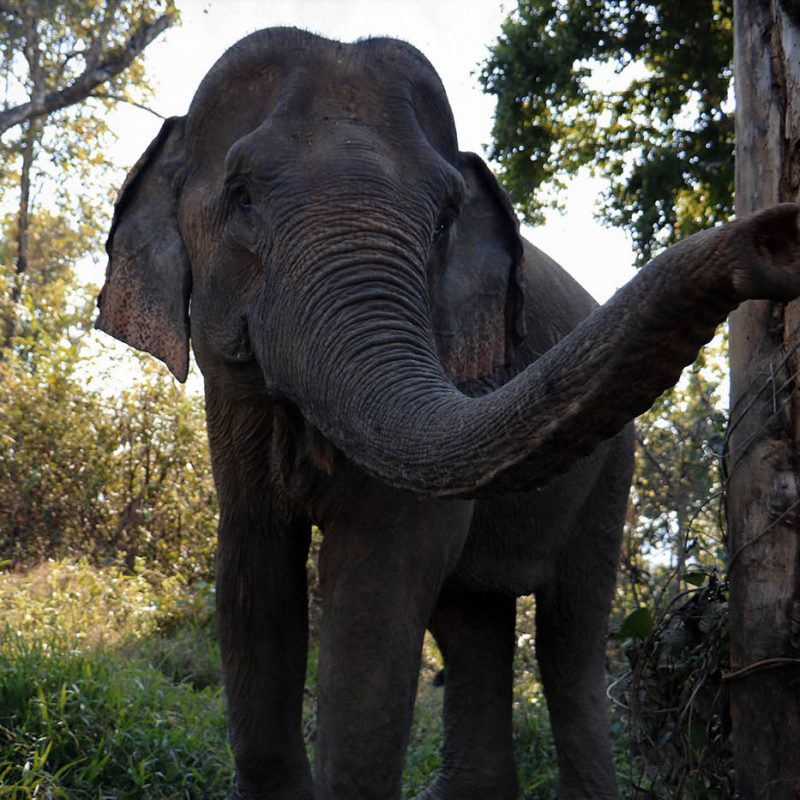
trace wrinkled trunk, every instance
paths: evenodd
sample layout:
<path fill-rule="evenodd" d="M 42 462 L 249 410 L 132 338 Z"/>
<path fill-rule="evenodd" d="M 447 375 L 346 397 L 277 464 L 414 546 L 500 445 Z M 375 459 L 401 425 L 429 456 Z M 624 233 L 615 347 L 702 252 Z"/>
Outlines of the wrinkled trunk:
<path fill-rule="evenodd" d="M 425 288 L 421 269 L 414 271 L 400 258 L 401 247 L 386 247 L 373 289 L 364 286 L 356 264 L 332 263 L 328 268 L 337 281 L 319 280 L 326 299 L 317 330 L 334 327 L 335 335 L 308 351 L 326 353 L 325 362 L 309 366 L 306 386 L 293 393 L 304 414 L 351 459 L 392 485 L 428 494 L 465 497 L 535 486 L 564 471 L 648 407 L 659 394 L 674 383 L 727 314 L 746 297 L 786 297 L 800 288 L 795 272 L 800 263 L 796 206 L 789 205 L 694 236 L 663 253 L 563 340 L 505 386 L 485 396 L 470 399 L 459 392 L 445 376 L 437 358 L 424 298 Z M 352 268 L 352 281 L 342 274 Z"/>

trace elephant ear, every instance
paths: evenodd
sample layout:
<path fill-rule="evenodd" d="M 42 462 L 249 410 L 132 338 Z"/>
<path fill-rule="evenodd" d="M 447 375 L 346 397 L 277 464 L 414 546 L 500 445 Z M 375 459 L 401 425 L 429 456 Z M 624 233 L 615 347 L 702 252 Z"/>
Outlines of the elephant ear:
<path fill-rule="evenodd" d="M 99 313 L 96 327 L 138 349 L 143 350 L 164 361 L 178 380 L 185 381 L 188 371 L 189 318 L 188 313 L 191 288 L 191 274 L 189 260 L 177 223 L 176 178 L 184 159 L 184 117 L 166 119 L 159 133 L 127 176 L 115 205 L 115 213 L 106 247 L 109 257 L 105 283 L 98 299 Z"/>
<path fill-rule="evenodd" d="M 481 158 L 473 153 L 459 153 L 458 166 L 466 184 L 465 202 L 450 234 L 443 271 L 433 290 L 433 319 L 439 354 L 446 373 L 455 384 L 466 390 L 473 384 L 491 376 L 495 370 L 511 364 L 514 347 L 524 339 L 523 295 L 521 284 L 521 267 L 523 248 L 517 219 L 509 199 Z"/>

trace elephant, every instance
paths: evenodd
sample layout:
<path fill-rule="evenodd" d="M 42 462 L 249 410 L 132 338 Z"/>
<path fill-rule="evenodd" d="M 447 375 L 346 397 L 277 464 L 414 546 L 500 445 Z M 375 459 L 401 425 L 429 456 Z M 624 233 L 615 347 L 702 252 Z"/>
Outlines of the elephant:
<path fill-rule="evenodd" d="M 446 663 L 442 764 L 423 800 L 510 800 L 520 793 L 512 747 L 512 680 L 516 597 L 534 594 L 537 608 L 536 650 L 557 749 L 562 799 L 617 797 L 605 699 L 605 641 L 632 468 L 632 420 L 672 384 L 729 312 L 747 298 L 793 299 L 800 291 L 800 246 L 796 205 L 784 204 L 696 235 L 663 252 L 601 307 L 551 258 L 521 237 L 513 206 L 480 156 L 459 151 L 451 109 L 436 71 L 419 51 L 402 41 L 379 37 L 343 44 L 292 27 L 257 30 L 227 50 L 203 79 L 185 116 L 169 118 L 122 185 L 109 235 L 106 280 L 99 297 L 98 328 L 162 360 L 179 380 L 187 379 L 190 343 L 203 378 L 209 443 L 219 506 L 217 605 L 236 798 L 270 800 L 391 800 L 399 797 L 425 630 L 432 631 Z M 322 615 L 318 672 L 318 724 L 313 772 L 301 736 L 301 711 L 309 637 L 306 564 L 312 522 L 324 532 L 320 556 Z"/>

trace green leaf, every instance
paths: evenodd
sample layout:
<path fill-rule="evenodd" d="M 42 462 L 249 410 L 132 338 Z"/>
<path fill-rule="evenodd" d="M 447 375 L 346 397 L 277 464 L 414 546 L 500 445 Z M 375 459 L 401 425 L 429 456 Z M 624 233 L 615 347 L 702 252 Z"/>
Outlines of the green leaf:
<path fill-rule="evenodd" d="M 689 740 L 692 747 L 696 750 L 701 750 L 707 746 L 708 742 L 708 738 L 706 724 L 699 722 L 692 722 L 689 726 Z"/>
<path fill-rule="evenodd" d="M 629 614 L 625 619 L 620 627 L 617 638 L 626 639 L 628 638 L 643 639 L 651 632 L 654 624 L 652 614 L 649 608 L 645 607 L 640 607 Z"/>
<path fill-rule="evenodd" d="M 696 587 L 702 587 L 706 583 L 707 577 L 705 573 L 699 572 L 692 572 L 681 575 L 681 579 L 685 582 Z"/>

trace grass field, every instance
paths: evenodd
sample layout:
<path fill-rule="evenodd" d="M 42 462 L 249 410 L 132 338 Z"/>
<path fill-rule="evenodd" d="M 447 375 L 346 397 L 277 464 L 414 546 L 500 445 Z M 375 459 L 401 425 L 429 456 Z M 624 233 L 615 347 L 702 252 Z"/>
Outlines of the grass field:
<path fill-rule="evenodd" d="M 112 567 L 98 569 L 85 563 L 59 562 L 45 564 L 26 574 L 0 573 L 0 603 L 4 609 L 0 646 L 0 798 L 68 798 L 74 800 L 225 798 L 230 790 L 232 767 L 226 736 L 218 650 L 213 625 L 213 591 L 206 585 L 187 587 L 177 580 L 140 570 L 132 576 Z M 540 690 L 527 664 L 531 653 L 521 647 L 515 718 L 523 796 L 546 800 L 556 797 L 554 754 Z M 441 664 L 435 646 L 428 640 L 425 647 L 415 721 L 407 758 L 403 791 L 410 798 L 428 784 L 440 758 L 442 690 L 431 681 Z M 315 651 L 312 646 L 304 728 L 313 752 Z"/>

